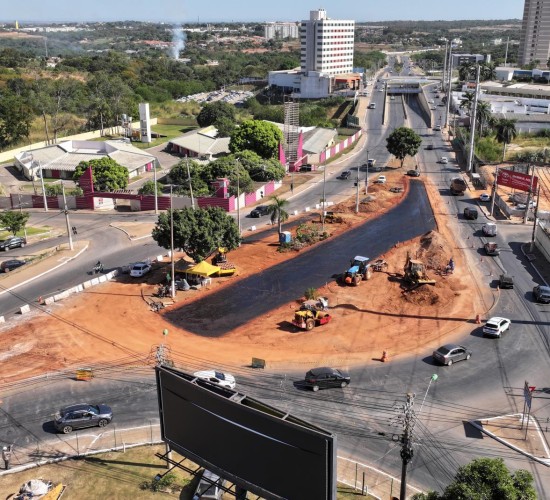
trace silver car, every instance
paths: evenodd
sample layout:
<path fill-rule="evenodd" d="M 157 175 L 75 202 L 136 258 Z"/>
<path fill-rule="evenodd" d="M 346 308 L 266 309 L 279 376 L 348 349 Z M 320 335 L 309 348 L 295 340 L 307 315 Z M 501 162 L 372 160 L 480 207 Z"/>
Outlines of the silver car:
<path fill-rule="evenodd" d="M 450 366 L 457 361 L 466 360 L 470 359 L 472 353 L 465 347 L 460 345 L 454 344 L 446 344 L 433 352 L 433 359 L 438 362 L 444 365 Z"/>

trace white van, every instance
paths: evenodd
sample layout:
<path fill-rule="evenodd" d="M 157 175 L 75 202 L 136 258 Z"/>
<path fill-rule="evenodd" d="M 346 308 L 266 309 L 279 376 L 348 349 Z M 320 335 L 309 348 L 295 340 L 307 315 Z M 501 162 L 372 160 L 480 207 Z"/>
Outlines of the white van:
<path fill-rule="evenodd" d="M 370 109 L 375 109 L 376 107 L 376 103 L 370 103 L 368 107 Z"/>
<path fill-rule="evenodd" d="M 485 224 L 482 227 L 482 231 L 485 236 L 496 236 L 497 234 L 497 225 L 494 223 L 490 222 Z"/>

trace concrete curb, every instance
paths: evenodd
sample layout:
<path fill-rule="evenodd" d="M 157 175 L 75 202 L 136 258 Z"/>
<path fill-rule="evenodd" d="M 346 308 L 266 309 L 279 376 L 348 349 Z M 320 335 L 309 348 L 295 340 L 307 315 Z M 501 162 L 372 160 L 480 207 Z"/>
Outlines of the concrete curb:
<path fill-rule="evenodd" d="M 0 295 L 10 292 L 21 286 L 25 285 L 63 266 L 69 262 L 80 256 L 83 252 L 87 250 L 89 245 L 85 244 L 87 245 L 74 255 L 55 266 L 48 269 L 48 270 L 34 276 L 7 289 L 0 291 Z"/>
<path fill-rule="evenodd" d="M 540 272 L 531 260 L 527 257 L 527 253 L 525 251 L 525 247 L 529 244 L 525 243 L 520 247 L 522 252 L 529 262 L 533 269 L 540 278 L 542 282 L 543 282 L 545 286 L 548 286 L 548 284 Z"/>
<path fill-rule="evenodd" d="M 476 420 L 472 420 L 468 422 L 468 423 L 490 437 L 494 439 L 502 444 L 527 457 L 545 466 L 550 467 L 550 459 L 543 459 L 535 456 L 497 436 L 491 432 L 484 429 L 482 425 L 476 423 L 481 420 L 493 420 L 495 419 L 513 416 L 519 416 L 522 414 L 512 414 L 498 417 L 484 418 Z M 541 429 L 536 417 L 532 416 L 531 417 L 539 435 L 541 435 L 541 439 L 545 444 L 546 442 L 542 434 Z"/>

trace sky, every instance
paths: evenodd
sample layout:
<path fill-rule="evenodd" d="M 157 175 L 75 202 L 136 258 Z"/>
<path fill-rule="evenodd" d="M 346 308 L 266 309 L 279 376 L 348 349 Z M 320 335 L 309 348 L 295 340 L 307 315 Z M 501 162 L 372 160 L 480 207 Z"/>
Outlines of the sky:
<path fill-rule="evenodd" d="M 193 22 L 282 21 L 297 21 L 309 19 L 309 11 L 324 8 L 331 19 L 351 19 L 359 22 L 397 20 L 518 19 L 522 18 L 524 2 L 520 0 L 463 0 L 459 2 L 450 2 L 438 0 L 392 0 L 388 1 L 360 0 L 354 2 L 341 0 L 326 0 L 316 3 L 292 0 L 232 0 L 134 0 L 125 2 L 109 0 L 80 1 L 76 0 L 0 0 L 0 22 L 50 22 L 119 21 L 128 20 L 179 23 Z"/>

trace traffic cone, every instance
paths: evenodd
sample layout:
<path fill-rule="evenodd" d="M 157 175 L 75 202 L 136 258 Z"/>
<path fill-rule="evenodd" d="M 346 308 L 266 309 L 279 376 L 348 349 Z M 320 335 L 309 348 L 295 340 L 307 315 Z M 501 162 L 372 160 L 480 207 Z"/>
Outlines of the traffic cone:
<path fill-rule="evenodd" d="M 477 324 L 481 324 L 481 321 L 480 316 L 478 313 L 476 316 L 475 323 Z"/>
<path fill-rule="evenodd" d="M 381 360 L 382 362 L 386 362 L 388 359 L 387 351 L 383 351 L 383 354 Z"/>

